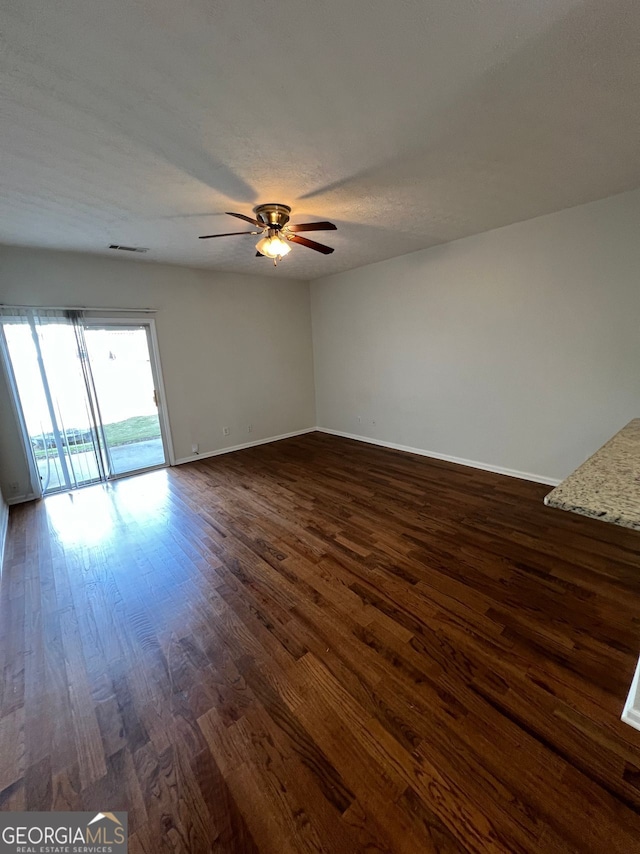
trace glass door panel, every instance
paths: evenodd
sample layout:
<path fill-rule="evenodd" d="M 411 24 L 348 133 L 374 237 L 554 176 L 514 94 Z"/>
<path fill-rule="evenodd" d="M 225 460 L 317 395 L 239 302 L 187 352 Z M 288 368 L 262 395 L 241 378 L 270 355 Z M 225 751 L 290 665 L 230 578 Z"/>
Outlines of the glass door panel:
<path fill-rule="evenodd" d="M 91 413 L 91 403 L 88 395 L 73 326 L 66 321 L 44 320 L 31 320 L 3 321 L 3 327 L 29 440 L 41 481 L 43 494 L 73 488 L 104 479 L 105 469 L 98 434 Z"/>
<path fill-rule="evenodd" d="M 166 456 L 157 404 L 158 398 L 147 325 L 110 324 L 95 321 L 84 323 L 84 336 L 91 372 L 110 472 L 115 476 L 166 464 Z"/>

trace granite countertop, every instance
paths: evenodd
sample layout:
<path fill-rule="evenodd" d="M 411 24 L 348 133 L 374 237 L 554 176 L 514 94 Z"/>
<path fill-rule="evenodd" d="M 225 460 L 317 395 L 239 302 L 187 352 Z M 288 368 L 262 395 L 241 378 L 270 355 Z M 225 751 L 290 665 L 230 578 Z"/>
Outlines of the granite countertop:
<path fill-rule="evenodd" d="M 544 503 L 548 506 L 573 512 L 630 528 L 640 530 L 640 417 L 629 423 L 545 497 Z"/>

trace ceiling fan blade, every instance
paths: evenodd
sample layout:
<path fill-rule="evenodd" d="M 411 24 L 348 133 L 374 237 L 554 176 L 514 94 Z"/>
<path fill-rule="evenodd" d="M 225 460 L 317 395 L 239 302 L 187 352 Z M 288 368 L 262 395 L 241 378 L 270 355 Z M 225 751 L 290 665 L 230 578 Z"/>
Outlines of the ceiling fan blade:
<path fill-rule="evenodd" d="M 334 249 L 325 245 L 294 234 L 286 237 L 290 241 L 302 245 L 324 254 L 330 254 L 334 252 Z"/>
<path fill-rule="evenodd" d="M 303 223 L 304 224 L 287 225 L 287 229 L 291 232 L 298 233 L 296 232 L 310 231 L 333 230 L 337 230 L 337 227 L 333 223 L 326 221 L 321 222 Z"/>
<path fill-rule="evenodd" d="M 261 228 L 261 229 L 265 227 L 265 224 L 260 222 L 256 219 L 250 217 L 239 213 L 227 212 L 225 214 L 239 218 L 245 221 L 257 226 Z"/>
<path fill-rule="evenodd" d="M 261 232 L 248 231 L 243 232 L 228 233 L 205 235 L 199 236 L 199 239 L 204 239 L 215 238 L 219 237 L 240 235 L 247 234 L 251 234 L 256 235 Z"/>

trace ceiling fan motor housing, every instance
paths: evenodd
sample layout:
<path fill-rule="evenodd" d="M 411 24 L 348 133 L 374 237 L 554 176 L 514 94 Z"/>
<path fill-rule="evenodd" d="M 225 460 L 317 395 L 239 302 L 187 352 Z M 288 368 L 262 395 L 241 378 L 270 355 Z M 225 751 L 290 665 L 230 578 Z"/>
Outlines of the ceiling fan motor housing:
<path fill-rule="evenodd" d="M 294 243 L 324 254 L 330 254 L 334 251 L 332 247 L 327 246 L 303 236 L 298 233 L 308 231 L 336 231 L 336 226 L 332 223 L 327 221 L 303 223 L 288 225 L 291 209 L 288 205 L 277 203 L 260 204 L 253 209 L 255 217 L 251 217 L 242 213 L 232 212 L 225 212 L 230 216 L 236 217 L 259 229 L 259 231 L 248 231 L 205 235 L 201 235 L 199 239 L 204 239 L 244 235 L 263 235 L 256 246 L 258 256 L 264 255 L 274 258 L 285 256 L 291 250 L 289 243 Z"/>
<path fill-rule="evenodd" d="M 288 222 L 290 217 L 291 209 L 288 205 L 272 203 L 255 206 L 254 211 L 257 220 L 264 223 L 267 227 L 278 230 L 284 227 Z"/>

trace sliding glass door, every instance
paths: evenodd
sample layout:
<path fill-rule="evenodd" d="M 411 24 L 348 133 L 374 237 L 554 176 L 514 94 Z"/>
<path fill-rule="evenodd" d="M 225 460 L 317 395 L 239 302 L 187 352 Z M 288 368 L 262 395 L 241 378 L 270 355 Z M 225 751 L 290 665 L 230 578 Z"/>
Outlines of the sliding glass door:
<path fill-rule="evenodd" d="M 150 329 L 143 325 L 108 324 L 98 321 L 84 326 L 84 335 L 104 432 L 105 447 L 111 473 L 118 475 L 165 464 L 166 460 L 158 403 L 158 384 L 151 356 Z"/>
<path fill-rule="evenodd" d="M 0 316 L 4 349 L 9 357 L 9 366 L 25 430 L 28 451 L 32 454 L 44 494 L 65 490 L 167 464 L 167 437 L 159 404 L 160 384 L 152 348 L 151 321 L 89 319 L 75 312 L 15 311 L 5 308 Z"/>

